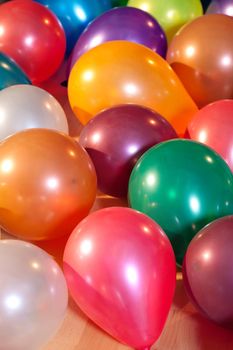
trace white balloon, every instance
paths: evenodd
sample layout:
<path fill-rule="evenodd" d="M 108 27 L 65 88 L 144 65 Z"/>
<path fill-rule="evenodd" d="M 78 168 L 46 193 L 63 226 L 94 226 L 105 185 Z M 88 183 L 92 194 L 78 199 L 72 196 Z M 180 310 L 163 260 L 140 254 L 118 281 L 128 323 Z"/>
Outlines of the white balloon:
<path fill-rule="evenodd" d="M 64 317 L 68 301 L 68 292 L 64 276 L 59 266 L 46 252 L 34 245 L 22 241 L 14 240 L 2 240 L 0 243 L 0 350 L 38 350 L 50 339 L 59 328 Z"/>
<path fill-rule="evenodd" d="M 40 128 L 53 129 L 68 134 L 68 125 L 65 113 L 58 101 L 46 91 L 35 86 L 27 85 L 14 85 L 0 91 L 0 140 L 1 140 L 17 132 L 31 128 Z"/>

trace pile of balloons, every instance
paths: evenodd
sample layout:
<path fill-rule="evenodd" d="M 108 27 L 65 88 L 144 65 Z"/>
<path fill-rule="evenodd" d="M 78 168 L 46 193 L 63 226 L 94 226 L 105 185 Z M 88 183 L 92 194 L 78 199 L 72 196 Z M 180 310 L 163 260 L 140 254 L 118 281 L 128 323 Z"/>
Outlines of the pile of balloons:
<path fill-rule="evenodd" d="M 77 304 L 90 319 L 119 341 L 137 350 L 149 350 L 162 332 L 174 295 L 176 279 L 176 264 L 183 267 L 184 284 L 191 301 L 204 316 L 222 325 L 233 325 L 233 280 L 231 270 L 233 237 L 233 0 L 215 0 L 209 1 L 191 0 L 68 0 L 14 0 L 0 1 L 0 226 L 19 240 L 0 240 L 0 336 L 2 349 L 31 350 L 40 348 L 51 338 L 61 325 L 68 304 L 68 290 Z M 68 101 L 74 114 L 83 125 L 78 141 L 69 135 L 69 127 L 65 112 L 56 98 L 41 87 L 43 82 L 53 78 L 62 66 L 66 68 Z M 53 240 L 53 245 L 62 235 L 69 239 L 64 246 L 63 271 L 47 253 L 28 241 Z M 121 207 L 104 208 L 89 215 L 97 195 L 97 188 L 106 195 L 128 199 L 129 208 Z"/>

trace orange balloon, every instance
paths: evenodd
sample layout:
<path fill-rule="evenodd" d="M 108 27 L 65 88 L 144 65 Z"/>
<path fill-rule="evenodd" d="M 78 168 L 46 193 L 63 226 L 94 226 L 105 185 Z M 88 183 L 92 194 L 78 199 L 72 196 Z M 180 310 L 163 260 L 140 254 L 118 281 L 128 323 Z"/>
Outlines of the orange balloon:
<path fill-rule="evenodd" d="M 187 90 L 199 107 L 202 107 L 217 100 L 224 99 L 233 99 L 233 18 L 229 16 L 220 14 L 213 14 L 199 17 L 185 26 L 176 34 L 171 43 L 167 55 L 167 59 L 171 66 L 179 77 Z"/>
<path fill-rule="evenodd" d="M 70 104 L 74 112 L 84 125 L 99 112 L 104 109 L 120 104 L 131 103 L 138 104 L 152 109 L 159 113 L 169 121 L 179 134 L 183 134 L 190 119 L 197 110 L 196 106 L 171 68 L 166 61 L 157 54 L 145 47 L 135 43 L 124 41 L 115 41 L 105 43 L 87 52 L 77 61 L 70 74 L 68 85 L 68 92 Z"/>
<path fill-rule="evenodd" d="M 4 140 L 0 145 L 0 223 L 3 228 L 17 237 L 28 240 L 41 240 L 54 238 L 71 233 L 77 223 L 86 216 L 91 208 L 96 196 L 96 174 L 92 163 L 88 155 L 81 146 L 70 137 L 52 130 L 40 129 L 29 129 L 16 134 Z"/>

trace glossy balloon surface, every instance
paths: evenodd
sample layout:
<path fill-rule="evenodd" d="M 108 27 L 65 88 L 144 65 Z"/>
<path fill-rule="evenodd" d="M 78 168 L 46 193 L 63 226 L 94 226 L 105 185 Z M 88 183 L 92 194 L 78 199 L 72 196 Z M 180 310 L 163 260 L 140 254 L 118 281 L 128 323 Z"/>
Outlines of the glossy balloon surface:
<path fill-rule="evenodd" d="M 167 59 L 170 64 L 181 80 L 189 93 L 198 106 L 202 107 L 217 100 L 233 98 L 233 81 L 232 77 L 233 47 L 232 35 L 233 29 L 233 18 L 229 16 L 218 14 L 206 15 L 196 19 L 181 29 L 179 33 L 174 38 L 168 50 Z"/>
<path fill-rule="evenodd" d="M 149 218 L 142 214 L 127 208 L 114 207 L 100 210 L 90 215 L 79 224 L 70 237 L 66 246 L 64 254 L 64 271 L 71 295 L 79 306 L 92 320 L 118 340 L 136 349 L 147 350 L 157 340 L 163 328 L 173 297 L 175 286 L 175 278 L 176 272 L 174 255 L 169 241 L 160 227 Z"/>
<path fill-rule="evenodd" d="M 32 84 L 26 75 L 18 65 L 11 59 L 6 55 L 1 52 L 0 53 L 0 90 L 1 90 L 8 87 L 12 85 L 21 84 Z"/>
<path fill-rule="evenodd" d="M 206 13 L 209 14 L 215 13 L 229 15 L 229 16 L 233 16 L 233 0 L 212 0 L 208 8 Z"/>
<path fill-rule="evenodd" d="M 63 235 L 70 234 L 79 221 L 87 215 L 95 199 L 96 191 L 96 174 L 89 156 L 77 142 L 65 135 L 52 130 L 40 129 L 30 129 L 16 134 L 4 140 L 0 145 L 0 225 L 14 235 L 24 239 L 36 240 L 51 239 Z"/>
<path fill-rule="evenodd" d="M 0 47 L 2 52 L 8 55 L 15 60 L 18 65 L 22 68 L 33 83 L 37 83 L 47 79 L 59 68 L 64 56 L 66 44 L 65 33 L 58 19 L 47 9 L 43 6 L 33 1 L 23 0 L 14 0 L 1 5 L 0 18 Z"/>
<path fill-rule="evenodd" d="M 78 40 L 76 45 L 72 54 L 71 69 L 75 63 L 81 56 L 83 54 L 93 48 L 105 42 L 116 40 L 125 40 L 135 42 L 146 46 L 164 57 L 166 56 L 167 46 L 167 40 L 164 32 L 156 20 L 149 14 L 139 9 L 128 7 L 122 7 L 113 9 L 105 13 L 92 22 Z"/>
<path fill-rule="evenodd" d="M 46 91 L 34 86 L 28 85 L 15 85 L 0 91 L 0 115 L 1 119 L 0 140 L 1 140 L 21 130 L 32 128 L 45 128 L 57 130 L 68 134 L 68 125 L 65 113 L 57 100 Z"/>
<path fill-rule="evenodd" d="M 1 349 L 8 350 L 37 350 L 42 348 L 49 340 L 59 328 L 64 318 L 68 301 L 68 292 L 64 276 L 60 268 L 57 264 L 46 252 L 31 244 L 22 241 L 14 240 L 0 240 L 0 315 L 1 313 L 0 325 Z"/>
<path fill-rule="evenodd" d="M 132 207 L 146 214 L 155 220 L 163 229 L 171 241 L 176 255 L 177 262 L 181 264 L 189 243 L 196 233 L 207 224 L 215 219 L 232 213 L 233 207 L 233 176 L 228 166 L 219 155 L 209 148 L 202 144 L 187 140 L 171 140 L 154 147 L 145 153 L 138 161 L 131 175 L 129 185 L 129 200 Z"/>
<path fill-rule="evenodd" d="M 211 223 L 201 230 L 193 239 L 188 248 L 184 262 L 183 269 L 184 281 L 186 288 L 191 300 L 202 314 L 212 320 L 222 325 L 232 327 L 233 323 L 233 302 L 232 298 L 233 282 L 232 270 L 233 258 L 232 252 L 233 248 L 233 216 L 227 216 Z"/>
<path fill-rule="evenodd" d="M 83 31 L 90 22 L 95 18 L 104 12 L 111 8 L 111 0 L 56 0 L 35 0 L 49 9 L 58 17 L 62 24 L 64 28 L 66 34 L 67 46 L 67 55 L 71 52 L 78 38 Z"/>
<path fill-rule="evenodd" d="M 128 5 L 139 8 L 149 13 L 155 17 L 158 21 L 164 30 L 166 34 L 169 42 L 176 33 L 182 26 L 203 14 L 202 6 L 200 0 L 152 0 L 129 0 Z"/>
<path fill-rule="evenodd" d="M 195 115 L 188 127 L 188 134 L 191 139 L 197 141 L 201 142 L 205 144 L 213 149 L 220 154 L 227 163 L 233 172 L 233 169 L 233 104 L 233 100 L 221 100 L 208 105 L 203 108 L 199 111 Z"/>
<path fill-rule="evenodd" d="M 158 114 L 146 108 L 135 105 L 121 105 L 106 110 L 100 113 L 85 126 L 81 133 L 79 140 L 80 144 L 87 150 L 94 164 L 97 173 L 98 185 L 101 191 L 110 195 L 121 197 L 127 195 L 129 177 L 136 162 L 145 151 L 156 144 L 163 141 L 178 137 L 174 130 L 167 121 Z"/>
<path fill-rule="evenodd" d="M 165 60 L 157 54 L 145 47 L 135 43 L 124 41 L 115 41 L 105 43 L 91 50 L 83 55 L 76 63 L 71 72 L 68 84 L 68 93 L 71 106 L 74 112 L 84 125 L 99 112 L 106 108 L 112 107 L 119 104 L 133 103 L 148 107 L 158 112 L 169 121 L 179 134 L 184 132 L 190 119 L 197 109 L 194 103 L 175 74 Z"/>

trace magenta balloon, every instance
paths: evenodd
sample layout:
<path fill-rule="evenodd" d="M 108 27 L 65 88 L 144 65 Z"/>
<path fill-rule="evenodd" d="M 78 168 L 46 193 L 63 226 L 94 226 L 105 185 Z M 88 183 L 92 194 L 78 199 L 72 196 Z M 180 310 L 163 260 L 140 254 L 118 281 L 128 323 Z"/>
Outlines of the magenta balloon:
<path fill-rule="evenodd" d="M 209 14 L 225 14 L 231 16 L 233 16 L 233 0 L 213 0 L 210 4 L 208 8 L 206 13 Z"/>
<path fill-rule="evenodd" d="M 228 216 L 217 220 L 208 225 L 199 232 L 190 243 L 184 260 L 183 269 L 184 280 L 186 288 L 191 300 L 203 315 L 214 321 L 223 325 L 229 326 L 233 326 L 233 297 L 232 299 L 233 290 L 233 216 Z"/>
<path fill-rule="evenodd" d="M 96 211 L 83 220 L 72 233 L 67 243 L 64 253 L 64 271 L 70 293 L 80 308 L 98 325 L 118 340 L 138 350 L 149 350 L 153 343 L 158 339 L 164 326 L 173 297 L 175 286 L 175 279 L 176 271 L 174 254 L 170 242 L 160 226 L 147 216 L 131 209 L 119 207 L 113 207 Z"/>
<path fill-rule="evenodd" d="M 169 139 L 176 138 L 177 135 L 172 126 L 162 117 L 157 113 L 147 108 L 136 105 L 121 105 L 106 110 L 100 113 L 85 126 L 80 135 L 80 143 L 88 152 L 94 164 L 97 174 L 99 189 L 103 192 L 113 196 L 122 197 L 127 195 L 129 177 L 134 166 L 139 157 L 152 146 Z"/>
<path fill-rule="evenodd" d="M 109 11 L 100 16 L 89 25 L 77 42 L 72 54 L 71 69 L 81 55 L 93 48 L 105 42 L 117 40 L 126 40 L 144 45 L 151 49 L 163 57 L 165 57 L 167 48 L 167 40 L 164 32 L 155 18 L 142 10 L 131 7 L 123 7 L 119 8 L 116 8 Z"/>

